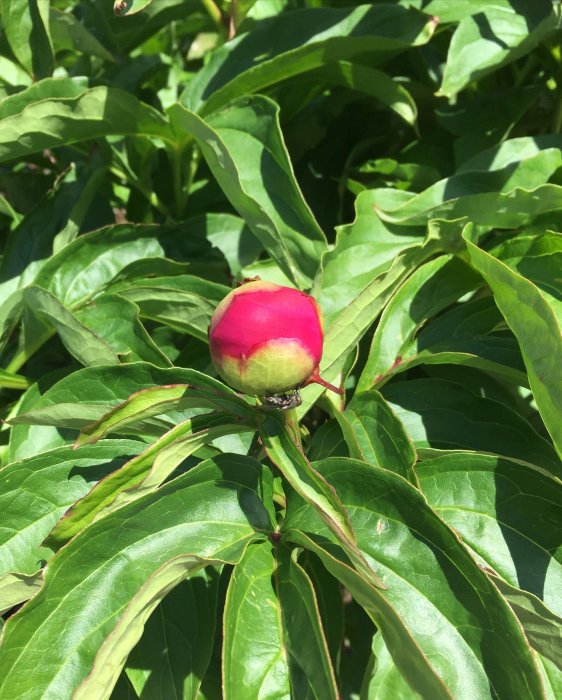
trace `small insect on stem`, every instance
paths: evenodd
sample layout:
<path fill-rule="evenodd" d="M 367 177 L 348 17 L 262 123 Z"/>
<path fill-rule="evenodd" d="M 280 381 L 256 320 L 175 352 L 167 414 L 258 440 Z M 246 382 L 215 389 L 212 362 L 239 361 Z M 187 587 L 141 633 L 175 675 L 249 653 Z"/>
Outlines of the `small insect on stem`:
<path fill-rule="evenodd" d="M 298 389 L 292 391 L 278 394 L 266 395 L 264 398 L 264 402 L 269 406 L 282 410 L 288 410 L 300 406 L 302 402 L 302 398 Z"/>
<path fill-rule="evenodd" d="M 114 13 L 118 15 L 122 14 L 129 8 L 130 4 L 130 0 L 117 0 L 114 4 Z"/>

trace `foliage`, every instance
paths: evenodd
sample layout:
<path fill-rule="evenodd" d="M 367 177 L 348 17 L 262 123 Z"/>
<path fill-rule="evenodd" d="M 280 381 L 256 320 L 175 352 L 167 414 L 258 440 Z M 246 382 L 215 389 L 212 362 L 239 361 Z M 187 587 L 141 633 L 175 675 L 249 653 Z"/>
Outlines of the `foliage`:
<path fill-rule="evenodd" d="M 559 3 L 548 0 L 400 0 L 362 4 L 341 0 L 74 0 L 0 0 L 0 332 L 2 407 L 0 489 L 0 698 L 228 698 L 360 699 L 447 698 L 553 699 L 562 696 L 561 664 L 562 248 L 562 63 Z M 345 401 L 316 384 L 303 388 L 300 408 L 283 413 L 237 393 L 216 378 L 206 343 L 210 315 L 236 281 L 256 276 L 313 293 L 322 307 L 326 330 L 322 377 L 345 388 Z"/>

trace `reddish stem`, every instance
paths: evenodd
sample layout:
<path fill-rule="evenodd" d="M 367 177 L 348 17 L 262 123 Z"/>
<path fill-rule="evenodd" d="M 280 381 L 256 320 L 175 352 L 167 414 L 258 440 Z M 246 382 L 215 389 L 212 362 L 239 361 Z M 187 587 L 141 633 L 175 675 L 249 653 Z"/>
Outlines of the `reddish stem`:
<path fill-rule="evenodd" d="M 316 383 L 340 395 L 344 395 L 344 391 L 342 387 L 337 387 L 321 378 L 318 367 L 316 368 L 305 384 L 305 386 L 312 383 Z"/>

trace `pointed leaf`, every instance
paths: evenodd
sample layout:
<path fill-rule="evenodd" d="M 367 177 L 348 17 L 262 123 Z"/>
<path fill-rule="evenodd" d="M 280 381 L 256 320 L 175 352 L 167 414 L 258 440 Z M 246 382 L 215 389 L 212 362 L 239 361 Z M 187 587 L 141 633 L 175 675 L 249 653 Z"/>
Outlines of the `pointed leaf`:
<path fill-rule="evenodd" d="M 459 383 L 437 378 L 420 378 L 386 384 L 382 392 L 392 409 L 403 423 L 419 454 L 435 456 L 435 450 L 475 450 L 510 457 L 553 474 L 562 474 L 560 462 L 551 444 L 534 430 L 532 426 L 511 407 L 502 402 L 478 395 Z"/>
<path fill-rule="evenodd" d="M 30 104 L 20 113 L 0 120 L 0 162 L 18 158 L 47 149 L 113 134 L 138 134 L 173 141 L 169 126 L 164 116 L 154 108 L 141 102 L 133 95 L 116 88 L 101 86 L 90 89 L 76 98 L 47 99 Z"/>
<path fill-rule="evenodd" d="M 416 468 L 422 491 L 435 512 L 457 531 L 464 541 L 489 567 L 510 584 L 533 593 L 555 612 L 561 615 L 562 609 L 559 592 L 562 585 L 562 553 L 558 549 L 561 533 L 562 498 L 556 479 L 510 460 L 478 454 L 453 453 L 436 459 L 422 462 Z"/>
<path fill-rule="evenodd" d="M 388 404 L 379 392 L 356 393 L 345 411 L 334 413 L 345 436 L 351 457 L 395 472 L 412 481 L 413 475 L 412 469 L 417 458 L 416 451 L 403 426 Z"/>
<path fill-rule="evenodd" d="M 435 27 L 434 20 L 418 12 L 393 5 L 372 6 L 365 4 L 357 7 L 343 8 L 313 8 L 281 14 L 263 22 L 253 31 L 241 35 L 214 52 L 209 61 L 188 86 L 181 98 L 181 102 L 190 109 L 209 113 L 236 97 L 258 91 L 267 86 L 318 67 L 334 60 L 349 58 L 358 54 L 372 53 L 378 58 L 428 41 Z"/>
<path fill-rule="evenodd" d="M 178 368 L 158 368 L 148 363 L 133 363 L 125 365 L 118 365 L 81 369 L 55 383 L 41 395 L 36 388 L 32 387 L 22 401 L 20 413 L 12 419 L 15 424 L 10 435 L 10 459 L 15 460 L 56 446 L 75 441 L 78 430 L 98 420 L 124 402 L 135 393 L 147 389 L 159 390 L 164 385 L 191 384 L 206 386 L 211 390 L 208 397 L 211 403 L 203 403 L 205 407 L 212 409 L 217 408 L 216 400 L 225 399 L 224 409 L 240 410 L 245 406 L 252 409 L 230 389 L 221 383 L 193 370 Z M 172 419 L 160 420 L 151 417 L 142 423 L 142 429 L 146 430 L 152 425 L 151 435 L 157 437 L 178 422 L 177 413 Z M 18 425 L 18 417 L 25 413 L 27 417 Z M 66 426 L 72 429 L 62 430 L 54 426 Z M 183 413 L 183 418 L 189 417 L 189 413 Z M 150 407 L 145 406 L 151 416 Z M 136 433 L 131 427 L 130 433 Z"/>
<path fill-rule="evenodd" d="M 301 193 L 295 178 L 279 125 L 279 107 L 267 97 L 251 96 L 238 99 L 205 121 L 179 104 L 173 105 L 169 111 L 170 118 L 179 139 L 186 132 L 196 139 L 209 166 L 223 191 L 265 248 L 293 283 L 300 288 L 310 287 L 326 244 L 324 235 L 313 216 Z"/>
<path fill-rule="evenodd" d="M 52 554 L 51 550 L 41 545 L 51 529 L 71 504 L 88 493 L 94 483 L 121 466 L 142 449 L 142 443 L 124 440 L 108 440 L 99 444 L 97 449 L 87 446 L 78 454 L 68 447 L 61 447 L 5 466 L 0 472 L 0 507 L 2 514 L 2 526 L 0 530 L 0 578 L 10 573 L 34 574 Z"/>
<path fill-rule="evenodd" d="M 471 232 L 466 231 L 464 235 L 472 265 L 481 273 L 492 289 L 495 300 L 507 323 L 518 340 L 529 377 L 529 382 L 543 420 L 552 438 L 559 455 L 562 457 L 562 377 L 559 360 L 562 355 L 562 327 L 552 307 L 534 283 L 512 270 L 506 265 L 472 243 L 469 237 Z"/>
<path fill-rule="evenodd" d="M 289 497 L 285 525 L 287 537 L 308 548 L 313 541 L 314 550 L 328 567 L 371 613 L 399 670 L 422 697 L 523 697 L 528 698 L 541 697 L 542 690 L 537 668 L 517 620 L 501 595 L 480 569 L 455 535 L 431 509 L 418 490 L 397 474 L 351 459 L 333 458 L 314 464 L 336 490 L 353 522 L 359 548 L 387 586 L 385 590 L 369 587 L 363 577 L 350 572 L 348 560 L 314 510 L 295 495 Z"/>
<path fill-rule="evenodd" d="M 142 637 L 127 659 L 126 673 L 138 696 L 148 695 L 155 700 L 166 700 L 171 697 L 180 697 L 196 700 L 201 681 L 209 663 L 215 634 L 217 610 L 217 599 L 220 577 L 216 568 L 209 567 L 194 573 L 170 592 L 162 601 L 147 621 Z"/>
<path fill-rule="evenodd" d="M 248 697 L 309 697 L 336 698 L 335 684 L 312 586 L 307 576 L 285 547 L 277 547 L 273 550 L 270 542 L 250 546 L 233 573 L 227 595 L 225 609 L 225 639 L 223 648 L 224 688 L 225 699 L 239 697 L 243 693 Z"/>
<path fill-rule="evenodd" d="M 229 389 L 217 381 L 194 370 L 184 370 L 184 378 L 190 377 L 192 383 L 152 387 L 132 394 L 126 401 L 110 411 L 95 423 L 82 429 L 75 443 L 75 447 L 93 443 L 110 433 L 115 432 L 134 422 L 163 413 L 167 410 L 179 410 L 193 407 L 218 408 L 229 412 L 236 416 L 249 418 L 253 415 L 251 406 Z"/>
<path fill-rule="evenodd" d="M 129 652 L 141 636 L 143 627 L 151 612 L 165 595 L 191 573 L 209 564 L 238 561 L 249 542 L 271 529 L 270 519 L 259 496 L 261 465 L 250 459 L 230 455 L 203 464 L 151 494 L 95 523 L 60 552 L 46 570 L 44 588 L 5 626 L 0 661 L 0 694 L 13 697 L 49 692 L 60 698 L 108 698 Z"/>
<path fill-rule="evenodd" d="M 91 522 L 154 490 L 164 482 L 181 463 L 201 447 L 222 436 L 245 431 L 251 431 L 252 427 L 242 424 L 229 424 L 226 414 L 211 414 L 184 421 L 167 432 L 142 452 L 103 479 L 87 494 L 73 505 L 49 535 L 47 543 L 56 550 Z"/>
<path fill-rule="evenodd" d="M 276 465 L 297 493 L 308 502 L 312 504 L 331 529 L 337 532 L 339 537 L 352 545 L 355 539 L 345 511 L 342 507 L 337 495 L 325 480 L 313 469 L 303 453 L 299 450 L 287 429 L 283 415 L 275 409 L 264 411 L 264 416 L 259 425 L 259 431 L 262 443 L 269 457 Z"/>
<path fill-rule="evenodd" d="M 466 293 L 481 285 L 481 279 L 465 262 L 451 256 L 441 256 L 420 266 L 402 285 L 385 309 L 376 330 L 365 367 L 358 383 L 357 391 L 364 391 L 381 383 L 402 362 L 402 358 L 418 330 L 428 319 L 454 302 Z"/>

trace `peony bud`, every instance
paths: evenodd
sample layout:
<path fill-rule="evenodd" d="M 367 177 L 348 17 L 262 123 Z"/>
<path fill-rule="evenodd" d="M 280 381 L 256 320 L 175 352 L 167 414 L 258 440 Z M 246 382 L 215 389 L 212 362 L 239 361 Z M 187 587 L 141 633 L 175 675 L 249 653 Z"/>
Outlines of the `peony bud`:
<path fill-rule="evenodd" d="M 280 394 L 294 390 L 310 382 L 317 382 L 336 391 L 340 391 L 320 379 L 318 372 L 323 346 L 323 331 L 319 308 L 316 302 L 311 296 L 294 289 L 263 281 L 251 281 L 230 292 L 217 307 L 211 319 L 209 334 L 210 353 L 215 366 L 222 377 L 234 388 L 247 394 L 266 396 Z"/>

